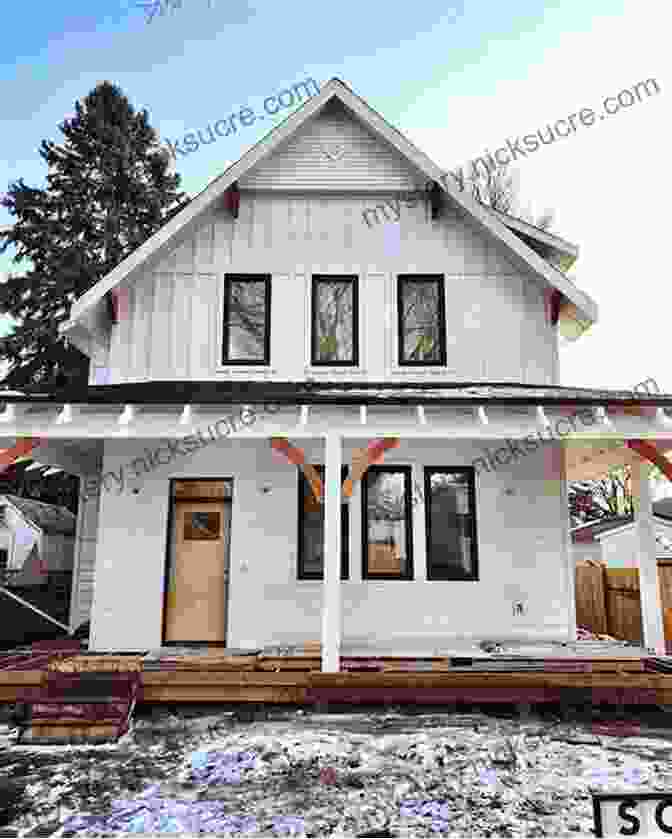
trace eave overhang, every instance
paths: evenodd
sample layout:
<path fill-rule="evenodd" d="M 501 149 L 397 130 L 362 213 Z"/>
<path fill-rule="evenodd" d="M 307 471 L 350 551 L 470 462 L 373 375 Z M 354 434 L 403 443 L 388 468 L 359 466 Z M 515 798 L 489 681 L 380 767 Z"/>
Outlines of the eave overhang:
<path fill-rule="evenodd" d="M 387 436 L 472 439 L 523 438 L 533 434 L 538 439 L 568 442 L 568 455 L 578 471 L 583 470 L 580 446 L 588 446 L 589 460 L 609 459 L 626 439 L 660 441 L 669 447 L 672 439 L 672 395 L 634 397 L 632 391 L 607 391 L 498 383 L 422 384 L 395 385 L 387 383 L 345 386 L 341 383 L 195 382 L 151 382 L 102 386 L 37 393 L 0 392 L 0 438 L 31 436 L 39 438 L 177 438 L 229 418 L 235 420 L 231 437 L 265 437 L 290 434 L 297 437 L 318 437 L 334 432 L 347 437 Z M 241 411 L 249 410 L 255 419 L 249 423 L 240 422 Z M 622 457 L 635 458 L 634 452 L 623 452 Z"/>

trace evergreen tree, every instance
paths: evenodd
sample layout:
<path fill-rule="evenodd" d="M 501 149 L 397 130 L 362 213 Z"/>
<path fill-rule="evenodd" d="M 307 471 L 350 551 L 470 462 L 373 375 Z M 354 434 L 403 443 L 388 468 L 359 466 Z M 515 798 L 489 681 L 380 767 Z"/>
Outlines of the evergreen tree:
<path fill-rule="evenodd" d="M 19 321 L 12 334 L 0 339 L 0 357 L 13 364 L 2 385 L 16 388 L 39 383 L 50 387 L 68 383 L 84 385 L 88 382 L 88 359 L 58 334 L 58 325 L 69 317 L 71 304 L 191 201 L 178 190 L 181 176 L 168 173 L 169 157 L 149 123 L 147 111 L 136 112 L 119 88 L 107 81 L 98 84 L 82 103 L 75 102 L 75 117 L 65 119 L 59 129 L 66 139 L 62 145 L 43 140 L 39 153 L 49 168 L 46 189 L 30 187 L 20 178 L 0 202 L 16 219 L 12 227 L 0 234 L 0 254 L 13 244 L 16 249 L 13 263 L 29 262 L 31 267 L 22 276 L 11 276 L 0 288 L 0 311 Z"/>

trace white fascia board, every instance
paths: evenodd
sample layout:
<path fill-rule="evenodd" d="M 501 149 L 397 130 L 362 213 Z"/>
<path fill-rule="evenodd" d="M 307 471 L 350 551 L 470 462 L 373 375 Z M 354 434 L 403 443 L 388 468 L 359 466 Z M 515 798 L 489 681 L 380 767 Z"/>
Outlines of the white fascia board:
<path fill-rule="evenodd" d="M 571 283 L 562 272 L 554 268 L 516 237 L 506 226 L 466 193 L 461 193 L 442 170 L 338 79 L 331 79 L 318 94 L 307 101 L 300 110 L 291 115 L 265 138 L 260 141 L 199 194 L 190 204 L 80 298 L 71 308 L 70 321 L 77 321 L 102 300 L 109 291 L 128 278 L 132 279 L 136 271 L 157 263 L 184 239 L 194 232 L 201 218 L 224 194 L 229 187 L 287 140 L 333 98 L 337 98 L 343 105 L 362 121 L 373 134 L 393 147 L 428 178 L 438 182 L 456 204 L 477 221 L 481 227 L 504 243 L 521 269 L 531 270 L 550 286 L 559 289 L 592 322 L 597 321 L 597 305 L 591 298 Z"/>
<path fill-rule="evenodd" d="M 549 232 L 528 223 L 522 220 L 490 207 L 488 210 L 501 220 L 507 227 L 511 227 L 529 237 L 537 240 L 541 243 L 547 245 L 555 250 L 573 257 L 577 259 L 579 255 L 579 247 Z"/>
<path fill-rule="evenodd" d="M 610 537 L 624 532 L 634 528 L 636 522 L 631 522 L 608 531 L 602 533 L 595 536 L 596 541 L 601 541 Z M 666 519 L 664 519 L 654 514 L 653 517 L 653 521 L 657 528 L 669 529 L 672 528 L 672 522 Z"/>

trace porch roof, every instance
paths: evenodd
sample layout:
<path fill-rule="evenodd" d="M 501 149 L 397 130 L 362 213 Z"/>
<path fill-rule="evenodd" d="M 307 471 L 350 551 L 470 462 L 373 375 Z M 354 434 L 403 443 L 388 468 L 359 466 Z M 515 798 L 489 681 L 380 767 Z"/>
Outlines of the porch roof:
<path fill-rule="evenodd" d="M 596 389 L 495 382 L 409 382 L 403 383 L 310 381 L 302 382 L 252 381 L 149 381 L 106 385 L 91 385 L 85 388 L 47 388 L 36 386 L 18 391 L 0 391 L 0 399 L 7 403 L 42 403 L 116 405 L 244 404 L 313 405 L 414 405 L 431 403 L 437 405 L 454 406 L 480 404 L 518 406 L 602 406 L 609 407 L 642 406 L 672 408 L 672 394 L 639 394 L 629 390 Z"/>

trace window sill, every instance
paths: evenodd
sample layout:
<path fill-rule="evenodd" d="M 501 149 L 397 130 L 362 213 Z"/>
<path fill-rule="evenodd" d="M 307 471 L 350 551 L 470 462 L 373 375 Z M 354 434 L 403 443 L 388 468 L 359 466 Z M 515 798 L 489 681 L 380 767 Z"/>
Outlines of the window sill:
<path fill-rule="evenodd" d="M 347 366 L 338 366 L 320 365 L 318 366 L 310 366 L 304 367 L 304 374 L 312 376 L 319 376 L 321 375 L 331 377 L 334 375 L 353 376 L 366 376 L 369 372 L 361 367 Z"/>
<path fill-rule="evenodd" d="M 266 366 L 254 365 L 249 365 L 222 366 L 218 365 L 216 368 L 216 373 L 219 374 L 248 376 L 250 374 L 269 376 L 277 375 L 279 370 Z"/>

